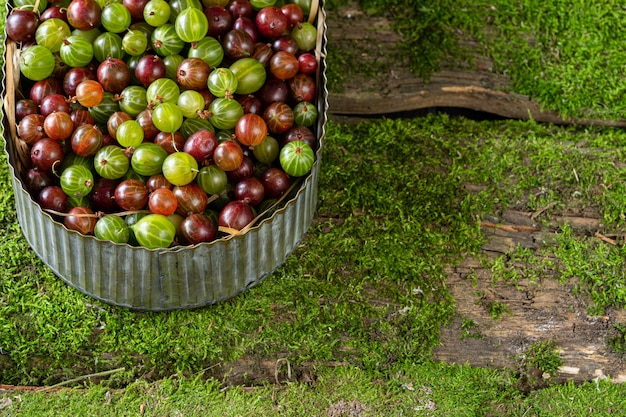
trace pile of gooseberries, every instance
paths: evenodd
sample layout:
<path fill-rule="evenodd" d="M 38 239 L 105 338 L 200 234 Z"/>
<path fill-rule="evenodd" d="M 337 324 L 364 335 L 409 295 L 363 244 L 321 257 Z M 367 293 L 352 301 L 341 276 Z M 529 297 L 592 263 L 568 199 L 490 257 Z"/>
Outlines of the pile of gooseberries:
<path fill-rule="evenodd" d="M 114 242 L 155 249 L 209 242 L 231 233 L 243 233 L 264 213 L 277 204 L 312 169 L 319 144 L 315 129 L 319 114 L 316 99 L 319 62 L 315 52 L 318 36 L 309 0 L 47 0 L 15 0 L 6 22 L 7 37 L 18 46 L 21 97 L 14 99 L 18 138 L 29 147 L 30 164 L 23 174 L 23 182 L 39 206 L 71 230 Z"/>

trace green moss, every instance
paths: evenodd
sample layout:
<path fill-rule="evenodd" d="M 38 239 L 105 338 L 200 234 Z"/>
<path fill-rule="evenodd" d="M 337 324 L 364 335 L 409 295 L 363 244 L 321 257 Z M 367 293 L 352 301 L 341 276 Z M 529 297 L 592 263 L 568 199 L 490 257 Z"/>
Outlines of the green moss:
<path fill-rule="evenodd" d="M 526 349 L 525 354 L 524 363 L 529 366 L 531 366 L 545 373 L 554 374 L 559 367 L 563 365 L 563 360 L 558 352 L 558 348 L 555 342 L 551 340 L 545 341 L 534 343 Z"/>
<path fill-rule="evenodd" d="M 469 337 L 474 338 L 480 339 L 483 337 L 481 333 L 474 330 L 479 326 L 476 322 L 472 320 L 464 317 L 461 326 L 461 333 L 462 331 L 461 338 L 462 340 Z"/>
<path fill-rule="evenodd" d="M 623 354 L 626 350 L 626 325 L 623 323 L 617 323 L 613 325 L 613 330 L 607 339 L 607 345 L 611 348 L 613 352 L 618 352 L 616 353 Z"/>
<path fill-rule="evenodd" d="M 279 386 L 237 387 L 222 387 L 218 380 L 205 380 L 199 376 L 184 378 L 176 376 L 149 384 L 142 380 L 131 383 L 125 390 L 114 390 L 101 386 L 89 385 L 87 389 L 68 389 L 47 393 L 22 393 L 1 398 L 4 411 L 12 415 L 45 417 L 50 416 L 72 416 L 77 414 L 93 416 L 182 415 L 191 417 L 208 415 L 235 416 L 365 415 L 375 417 L 394 415 L 473 416 L 507 415 L 512 417 L 543 416 L 585 416 L 591 409 L 594 415 L 623 415 L 626 411 L 626 403 L 623 399 L 626 387 L 604 380 L 579 384 L 557 384 L 523 395 L 517 390 L 518 380 L 509 372 L 438 363 L 425 365 L 403 364 L 393 369 L 388 379 L 372 379 L 368 372 L 355 367 L 345 366 L 321 370 L 314 383 L 292 383 Z"/>
<path fill-rule="evenodd" d="M 602 315 L 608 306 L 623 308 L 626 304 L 626 290 L 623 284 L 626 278 L 625 265 L 625 252 L 623 246 L 611 245 L 597 238 L 583 238 L 573 235 L 572 230 L 569 226 L 565 225 L 557 236 L 555 245 L 546 248 L 546 252 L 553 253 L 558 261 L 559 279 L 578 279 L 577 293 L 582 293 L 588 296 L 593 303 L 589 307 L 589 315 Z"/>
<path fill-rule="evenodd" d="M 624 113 L 623 94 L 625 86 L 623 78 L 624 64 L 621 58 L 620 43 L 612 34 L 624 30 L 623 11 L 620 4 L 610 2 L 598 7 L 590 7 L 583 2 L 557 1 L 549 4 L 533 1 L 514 2 L 502 1 L 493 8 L 491 28 L 498 32 L 498 37 L 506 42 L 493 40 L 490 51 L 494 55 L 498 71 L 511 70 L 514 91 L 531 96 L 546 108 L 557 110 L 564 117 L 568 116 L 613 119 L 621 118 Z"/>
<path fill-rule="evenodd" d="M 510 310 L 505 304 L 495 301 L 492 302 L 488 304 L 488 311 L 490 315 L 494 320 L 498 320 L 502 315 L 506 313 L 511 314 Z"/>

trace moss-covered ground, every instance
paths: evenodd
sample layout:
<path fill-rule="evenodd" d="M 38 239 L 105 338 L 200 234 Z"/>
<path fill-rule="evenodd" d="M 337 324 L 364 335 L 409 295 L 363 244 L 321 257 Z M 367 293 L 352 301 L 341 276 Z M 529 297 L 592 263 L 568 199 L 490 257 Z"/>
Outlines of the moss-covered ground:
<path fill-rule="evenodd" d="M 0 342 L 2 349 L 0 377 L 4 384 L 48 386 L 85 375 L 111 371 L 108 375 L 95 377 L 103 386 L 43 394 L 6 395 L 13 402 L 9 409 L 38 415 L 38 407 L 63 407 L 71 399 L 88 414 L 94 397 L 100 398 L 101 415 L 118 415 L 120 409 L 144 407 L 156 416 L 182 407 L 184 415 L 205 415 L 223 399 L 232 408 L 223 415 L 238 415 L 251 401 L 261 414 L 301 415 L 306 408 L 316 416 L 333 406 L 363 407 L 365 415 L 388 415 L 403 409 L 444 415 L 458 409 L 472 416 L 504 409 L 522 414 L 549 397 L 539 391 L 522 400 L 515 373 L 433 363 L 429 352 L 438 342 L 438 330 L 454 316 L 454 302 L 446 289 L 444 268 L 479 250 L 482 239 L 478 222 L 485 213 L 495 213 L 501 207 L 524 204 L 529 209 L 540 203 L 531 198 L 540 186 L 549 191 L 555 211 L 565 205 L 596 206 L 616 233 L 622 233 L 624 189 L 616 185 L 624 174 L 618 151 L 626 142 L 626 134 L 620 130 L 556 127 L 518 121 L 479 122 L 440 115 L 426 118 L 372 121 L 350 126 L 329 123 L 320 184 L 320 207 L 306 239 L 284 266 L 258 286 L 229 301 L 198 310 L 163 313 L 135 312 L 102 304 L 64 285 L 36 259 L 19 232 L 9 195 L 2 213 L 3 252 L 1 289 Z M 566 265 L 556 277 L 580 277 L 580 291 L 593 295 L 597 307 L 624 305 L 623 294 L 602 276 L 623 282 L 623 246 L 599 246 L 586 236 L 563 232 L 561 244 L 545 249 Z M 597 408 L 619 410 L 623 386 L 591 382 L 582 386 L 557 386 L 550 388 L 561 399 L 549 407 L 587 411 L 586 401 L 601 401 Z M 223 368 L 242 359 L 275 361 L 277 376 L 254 388 L 222 386 Z M 463 184 L 484 184 L 483 192 L 469 192 Z M 4 164 L 3 189 L 10 189 Z M 548 265 L 528 269 L 538 273 Z M 599 400 L 597 389 L 608 392 Z M 211 391 L 211 401 L 200 400 Z M 185 395 L 195 397 L 185 404 Z"/>
<path fill-rule="evenodd" d="M 455 302 L 446 285 L 445 269 L 478 252 L 484 242 L 479 221 L 510 207 L 533 211 L 541 209 L 545 219 L 560 211 L 586 207 L 596 211 L 619 244 L 610 246 L 563 226 L 557 242 L 532 255 L 516 251 L 492 262 L 498 278 L 515 279 L 512 258 L 526 256 L 526 275 L 543 274 L 557 280 L 578 280 L 577 292 L 591 300 L 590 314 L 599 314 L 607 307 L 623 308 L 626 301 L 624 290 L 625 166 L 626 133 L 619 129 L 543 125 L 528 121 L 478 121 L 439 114 L 426 117 L 368 120 L 355 125 L 328 122 L 319 187 L 320 201 L 315 220 L 304 241 L 283 266 L 257 286 L 228 301 L 196 310 L 153 313 L 138 312 L 103 304 L 63 284 L 30 250 L 17 224 L 6 158 L 0 164 L 0 384 L 56 388 L 0 391 L 0 415 L 41 416 L 179 416 L 306 416 L 427 416 L 583 416 L 626 415 L 626 386 L 600 380 L 551 386 L 522 393 L 517 372 L 434 362 L 430 352 L 439 342 L 439 330 L 453 319 Z M 549 5 L 501 4 L 496 9 L 519 13 L 499 16 L 536 23 L 537 16 L 547 16 Z M 559 364 L 552 355 L 537 355 L 535 366 L 549 368 Z M 606 107 L 618 112 L 622 106 L 605 93 Z M 249 375 L 232 376 L 228 369 L 238 369 L 249 363 Z M 569 17 L 576 7 L 559 3 L 558 11 Z M 569 27 L 565 19 L 559 27 L 545 25 L 546 34 Z M 273 374 L 252 366 L 270 362 Z M 614 349 L 624 349 L 623 339 L 613 340 Z M 593 109 L 589 96 L 579 108 Z M 535 96 L 550 89 L 536 84 Z"/>

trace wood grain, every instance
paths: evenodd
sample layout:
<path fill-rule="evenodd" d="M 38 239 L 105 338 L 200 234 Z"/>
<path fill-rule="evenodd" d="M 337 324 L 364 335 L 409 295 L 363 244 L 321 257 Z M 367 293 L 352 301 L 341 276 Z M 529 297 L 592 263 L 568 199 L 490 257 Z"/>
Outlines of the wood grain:
<path fill-rule="evenodd" d="M 467 258 L 457 266 L 449 268 L 446 283 L 456 303 L 456 317 L 450 325 L 442 329 L 440 346 L 434 349 L 433 355 L 436 360 L 482 367 L 502 368 L 524 373 L 523 360 L 529 346 L 537 342 L 552 341 L 558 348 L 557 353 L 564 362 L 554 375 L 538 373 L 538 382 L 549 380 L 558 382 L 571 381 L 579 382 L 608 377 L 615 382 L 626 382 L 626 365 L 619 354 L 612 351 L 605 342 L 616 333 L 614 325 L 626 322 L 626 311 L 622 309 L 608 309 L 603 317 L 591 316 L 587 313 L 588 302 L 582 294 L 574 295 L 575 281 L 561 282 L 549 276 L 523 278 L 513 282 L 493 280 L 493 272 L 477 259 Z M 553 240 L 553 228 L 533 225 L 531 219 L 532 213 L 509 212 L 502 215 L 503 223 L 484 222 L 482 230 L 488 239 L 483 247 L 484 255 L 492 259 L 519 247 L 534 251 Z M 554 226 L 566 222 L 578 230 L 599 230 L 599 219 L 571 216 L 561 216 L 554 219 Z M 494 301 L 506 307 L 506 311 L 495 321 L 489 312 L 489 307 Z M 519 263 L 520 270 L 533 267 Z M 476 327 L 464 328 L 467 322 L 472 322 Z"/>
<path fill-rule="evenodd" d="M 481 55 L 480 46 L 470 40 L 463 41 L 463 46 L 471 57 L 467 60 L 449 59 L 441 64 L 441 69 L 426 81 L 418 77 L 409 70 L 406 60 L 399 59 L 397 43 L 403 38 L 392 30 L 392 23 L 385 18 L 369 16 L 355 6 L 346 6 L 337 11 L 328 11 L 327 32 L 329 48 L 338 50 L 340 56 L 346 57 L 347 64 L 339 87 L 331 88 L 328 99 L 330 114 L 342 116 L 380 116 L 426 109 L 447 108 L 465 109 L 511 119 L 532 119 L 539 122 L 620 127 L 626 126 L 626 120 L 612 120 L 564 118 L 557 113 L 543 108 L 529 96 L 515 93 L 511 85 L 511 79 L 505 74 L 496 72 L 489 57 Z M 360 75 L 352 68 L 361 66 L 385 68 L 375 76 Z"/>

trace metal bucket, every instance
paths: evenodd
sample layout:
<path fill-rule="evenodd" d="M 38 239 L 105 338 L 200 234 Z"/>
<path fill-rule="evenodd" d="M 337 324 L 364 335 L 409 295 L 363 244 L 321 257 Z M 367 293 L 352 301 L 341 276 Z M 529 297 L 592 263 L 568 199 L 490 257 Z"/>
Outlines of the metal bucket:
<path fill-rule="evenodd" d="M 155 250 L 104 241 L 69 230 L 43 210 L 32 198 L 20 176 L 20 153 L 26 145 L 17 137 L 14 113 L 10 109 L 14 106 L 17 86 L 14 71 L 9 71 L 9 65 L 16 65 L 15 58 L 7 48 L 4 107 L 5 149 L 8 159 L 14 193 L 17 216 L 21 229 L 31 247 L 41 260 L 60 278 L 83 293 L 110 304 L 135 309 L 156 311 L 194 308 L 209 305 L 232 297 L 259 283 L 285 262 L 287 258 L 301 241 L 312 222 L 318 204 L 318 184 L 325 130 L 327 106 L 325 11 L 320 3 L 316 17 L 319 37 L 317 50 L 320 66 L 317 81 L 317 104 L 319 116 L 315 129 L 319 145 L 312 171 L 272 214 L 260 221 L 244 233 L 221 238 L 209 243 Z"/>

